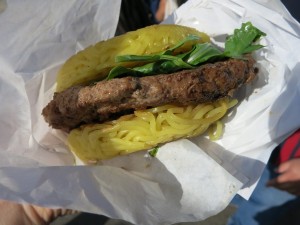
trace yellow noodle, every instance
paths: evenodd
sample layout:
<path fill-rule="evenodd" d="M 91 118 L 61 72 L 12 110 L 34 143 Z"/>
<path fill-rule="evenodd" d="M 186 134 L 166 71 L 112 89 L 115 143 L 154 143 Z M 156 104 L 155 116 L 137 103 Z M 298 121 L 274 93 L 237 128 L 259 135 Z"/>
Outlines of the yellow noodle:
<path fill-rule="evenodd" d="M 238 100 L 232 100 L 225 98 L 212 103 L 207 103 L 194 106 L 191 105 L 183 107 L 168 105 L 161 106 L 145 110 L 137 111 L 131 115 L 121 117 L 117 120 L 101 124 L 87 125 L 71 131 L 68 137 L 68 144 L 70 148 L 79 158 L 85 162 L 110 158 L 122 154 L 127 154 L 141 150 L 149 149 L 163 143 L 181 138 L 197 136 L 205 133 L 208 129 L 209 137 L 213 140 L 217 140 L 223 134 L 223 124 L 220 120 L 228 111 L 228 109 L 236 104 Z"/>
<path fill-rule="evenodd" d="M 222 123 L 219 121 L 218 121 L 213 125 L 215 126 L 211 126 L 209 130 L 209 136 L 210 140 L 217 140 L 222 134 L 223 127 L 223 123 Z"/>
<path fill-rule="evenodd" d="M 204 105 L 201 105 L 201 107 L 199 107 L 194 111 L 192 115 L 193 115 L 193 119 L 203 119 L 205 114 L 211 110 L 215 109 L 213 108 L 215 107 L 211 104 L 208 105 L 208 104 Z"/>

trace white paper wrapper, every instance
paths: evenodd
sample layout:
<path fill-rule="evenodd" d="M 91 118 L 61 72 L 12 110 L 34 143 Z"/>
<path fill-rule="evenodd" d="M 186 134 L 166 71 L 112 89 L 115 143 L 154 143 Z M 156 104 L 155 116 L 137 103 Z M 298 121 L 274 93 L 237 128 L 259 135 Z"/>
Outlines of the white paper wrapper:
<path fill-rule="evenodd" d="M 237 192 L 246 198 L 250 196 L 256 184 L 273 148 L 292 132 L 300 126 L 300 82 L 298 76 L 300 72 L 300 56 L 296 51 L 300 46 L 300 26 L 289 14 L 280 2 L 275 0 L 218 0 L 190 0 L 167 19 L 164 23 L 175 23 L 194 27 L 211 35 L 215 44 L 222 44 L 226 34 L 232 33 L 243 22 L 250 21 L 268 35 L 261 41 L 266 47 L 255 55 L 260 72 L 258 80 L 251 86 L 241 89 L 237 95 L 239 99 L 239 106 L 227 120 L 224 135 L 220 141 L 212 142 L 203 137 L 169 143 L 160 148 L 157 157 L 153 158 L 144 157 L 145 151 L 107 161 L 99 166 L 73 166 L 73 158 L 65 146 L 63 134 L 48 128 L 41 115 L 42 108 L 52 98 L 55 75 L 59 67 L 66 59 L 77 51 L 96 42 L 113 36 L 117 24 L 120 1 L 63 1 L 11 0 L 1 6 L 0 15 L 0 94 L 1 103 L 0 114 L 0 198 L 49 206 L 69 208 L 124 219 L 136 224 L 171 224 L 176 222 L 201 220 L 219 212 L 226 207 Z"/>

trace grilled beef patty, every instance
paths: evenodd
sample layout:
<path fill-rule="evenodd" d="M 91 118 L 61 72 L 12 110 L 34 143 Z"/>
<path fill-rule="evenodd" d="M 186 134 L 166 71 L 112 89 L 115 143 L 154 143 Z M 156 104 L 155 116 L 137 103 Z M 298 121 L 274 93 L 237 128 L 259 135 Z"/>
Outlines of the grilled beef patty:
<path fill-rule="evenodd" d="M 233 91 L 242 85 L 252 80 L 256 75 L 256 70 L 254 66 L 254 60 L 250 57 L 246 60 L 230 59 L 216 63 L 206 64 L 195 69 L 189 70 L 185 70 L 171 74 L 166 74 L 143 77 L 131 77 L 117 78 L 110 80 L 101 81 L 93 85 L 85 86 L 75 86 L 59 93 L 55 93 L 52 101 L 44 108 L 42 113 L 46 121 L 54 128 L 63 130 L 67 132 L 83 124 L 95 123 L 99 123 L 110 120 L 125 114 L 131 113 L 135 110 L 158 106 L 166 104 L 186 105 L 203 103 L 213 101 L 232 94 Z"/>

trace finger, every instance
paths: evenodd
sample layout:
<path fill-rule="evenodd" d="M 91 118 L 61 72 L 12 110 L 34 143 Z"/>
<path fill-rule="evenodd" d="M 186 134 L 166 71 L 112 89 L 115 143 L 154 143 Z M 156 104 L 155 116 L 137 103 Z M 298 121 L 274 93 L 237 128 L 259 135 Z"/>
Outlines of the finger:
<path fill-rule="evenodd" d="M 289 161 L 287 161 L 283 163 L 278 166 L 277 171 L 279 173 L 285 173 L 283 172 L 288 171 L 291 165 L 291 162 Z"/>
<path fill-rule="evenodd" d="M 268 181 L 267 184 L 267 186 L 275 186 L 281 183 L 286 183 L 290 181 L 290 177 L 289 173 L 284 173 L 280 175 L 273 179 Z"/>
<path fill-rule="evenodd" d="M 293 174 L 289 172 L 286 172 L 282 174 L 275 178 L 268 181 L 266 185 L 267 187 L 271 187 L 271 186 L 279 188 L 281 184 L 282 186 L 283 184 L 283 187 L 288 184 L 291 183 L 296 183 L 300 181 L 295 181 L 293 177 Z"/>
<path fill-rule="evenodd" d="M 299 180 L 298 182 L 291 181 L 293 182 L 277 183 L 271 183 L 269 186 L 276 188 L 280 190 L 289 192 L 290 193 L 295 195 L 299 195 L 300 193 L 300 184 Z"/>

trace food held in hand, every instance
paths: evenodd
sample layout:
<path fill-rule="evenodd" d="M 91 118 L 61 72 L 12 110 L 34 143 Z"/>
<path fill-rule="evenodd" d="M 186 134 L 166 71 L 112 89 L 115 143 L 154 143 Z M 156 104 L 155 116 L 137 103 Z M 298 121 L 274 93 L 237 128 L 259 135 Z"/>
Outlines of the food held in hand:
<path fill-rule="evenodd" d="M 244 24 L 226 39 L 224 51 L 210 43 L 207 35 L 192 28 L 178 25 L 155 25 L 144 28 L 101 42 L 82 51 L 71 57 L 62 67 L 57 76 L 57 90 L 51 102 L 44 108 L 42 113 L 46 121 L 54 128 L 68 132 L 68 145 L 71 151 L 84 162 L 95 161 L 111 158 L 115 156 L 153 148 L 167 142 L 199 135 L 211 130 L 211 138 L 219 138 L 222 134 L 223 127 L 221 119 L 238 101 L 230 98 L 234 91 L 255 78 L 257 72 L 251 52 L 260 49 L 261 45 L 254 43 L 265 34 L 248 22 Z"/>

